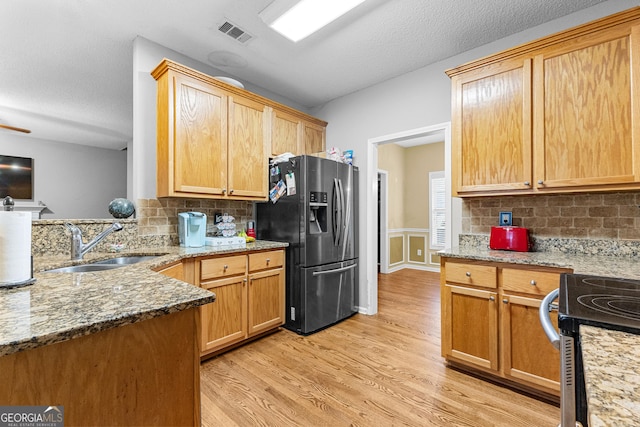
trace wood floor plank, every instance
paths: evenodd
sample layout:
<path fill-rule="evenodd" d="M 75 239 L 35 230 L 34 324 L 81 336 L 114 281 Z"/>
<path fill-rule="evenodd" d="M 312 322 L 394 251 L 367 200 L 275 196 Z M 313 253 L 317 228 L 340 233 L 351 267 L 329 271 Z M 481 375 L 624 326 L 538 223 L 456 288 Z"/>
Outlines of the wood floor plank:
<path fill-rule="evenodd" d="M 557 426 L 560 415 L 559 408 L 501 386 L 490 383 L 448 367 L 440 354 L 440 295 L 438 274 L 413 270 L 403 270 L 391 274 L 379 275 L 379 313 L 372 316 L 358 314 L 328 329 L 306 337 L 284 330 L 221 355 L 203 363 L 201 368 L 202 410 L 202 425 L 207 427 L 230 426 L 546 426 Z"/>

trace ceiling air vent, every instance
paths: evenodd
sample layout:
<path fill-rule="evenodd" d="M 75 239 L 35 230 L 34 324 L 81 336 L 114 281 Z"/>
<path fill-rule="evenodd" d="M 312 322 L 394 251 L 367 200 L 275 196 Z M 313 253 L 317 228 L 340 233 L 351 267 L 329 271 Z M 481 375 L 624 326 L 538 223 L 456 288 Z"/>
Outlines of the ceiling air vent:
<path fill-rule="evenodd" d="M 227 20 L 223 24 L 218 27 L 219 31 L 226 34 L 237 41 L 244 44 L 254 37 L 248 33 L 234 24 Z"/>

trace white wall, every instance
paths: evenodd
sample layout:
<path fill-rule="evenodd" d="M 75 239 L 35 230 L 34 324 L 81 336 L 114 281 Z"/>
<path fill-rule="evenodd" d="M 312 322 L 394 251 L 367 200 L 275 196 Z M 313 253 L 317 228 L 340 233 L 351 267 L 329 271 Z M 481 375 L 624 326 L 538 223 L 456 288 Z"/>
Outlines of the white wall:
<path fill-rule="evenodd" d="M 125 151 L 105 149 L 50 141 L 12 134 L 7 132 L 0 132 L 0 154 L 34 158 L 34 202 L 42 201 L 48 208 L 43 214 L 42 219 L 61 219 L 112 218 L 108 211 L 108 203 L 116 197 L 126 197 L 127 155 Z M 25 201 L 18 200 L 17 205 Z"/>
<path fill-rule="evenodd" d="M 336 146 L 343 150 L 354 149 L 354 162 L 360 169 L 360 248 L 366 248 L 370 245 L 376 245 L 376 235 L 367 235 L 367 208 L 370 198 L 375 197 L 376 185 L 365 181 L 369 173 L 367 161 L 367 141 L 373 138 L 450 121 L 451 100 L 450 81 L 444 70 L 568 28 L 600 18 L 638 5 L 638 1 L 624 0 L 612 0 L 483 46 L 434 64 L 335 100 L 311 111 L 313 115 L 327 121 L 327 146 Z M 371 301 L 370 295 L 378 290 L 372 281 L 376 280 L 376 268 L 366 259 L 360 259 L 360 302 Z M 366 312 L 370 308 L 365 306 L 360 309 Z"/>
<path fill-rule="evenodd" d="M 149 74 L 162 60 L 166 58 L 202 72 L 211 76 L 221 76 L 234 77 L 233 75 L 192 59 L 163 46 L 141 37 L 137 37 L 134 41 L 133 56 L 133 105 L 134 117 L 133 142 L 129 144 L 131 170 L 135 171 L 128 185 L 130 199 L 135 200 L 141 198 L 155 198 L 156 188 L 156 80 Z M 243 81 L 245 88 L 252 92 L 281 103 L 303 112 L 307 112 L 305 108 L 281 95 L 276 94 L 258 86 Z"/>

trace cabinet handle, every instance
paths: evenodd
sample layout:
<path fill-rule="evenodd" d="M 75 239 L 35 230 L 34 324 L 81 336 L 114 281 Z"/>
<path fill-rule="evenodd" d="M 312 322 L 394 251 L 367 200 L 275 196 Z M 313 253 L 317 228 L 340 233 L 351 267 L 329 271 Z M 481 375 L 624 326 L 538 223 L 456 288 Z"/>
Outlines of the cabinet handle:
<path fill-rule="evenodd" d="M 226 192 L 226 188 L 223 188 L 222 190 L 222 194 L 225 194 Z"/>
<path fill-rule="evenodd" d="M 266 260 L 266 264 L 269 265 L 270 261 L 270 258 L 267 258 Z"/>
<path fill-rule="evenodd" d="M 530 283 L 530 285 L 535 286 L 536 286 L 536 282 L 535 280 L 531 280 Z"/>
<path fill-rule="evenodd" d="M 543 185 L 544 183 L 544 181 L 542 180 L 538 180 L 538 182 L 536 182 L 540 185 Z"/>
<path fill-rule="evenodd" d="M 466 271 L 468 272 L 465 273 L 467 277 L 471 277 L 471 272 Z"/>
<path fill-rule="evenodd" d="M 530 182 L 529 181 L 525 181 L 524 184 L 526 186 L 530 186 Z"/>
<path fill-rule="evenodd" d="M 490 302 L 491 301 L 495 301 L 495 295 L 494 297 L 493 295 L 489 297 Z"/>
<path fill-rule="evenodd" d="M 508 304 L 509 302 L 510 301 L 506 298 L 505 298 L 501 301 L 505 304 Z"/>
<path fill-rule="evenodd" d="M 247 283 L 247 278 L 244 278 L 243 281 L 245 283 Z"/>
<path fill-rule="evenodd" d="M 229 192 L 229 194 L 233 194 L 234 190 L 232 189 L 230 189 Z"/>
<path fill-rule="evenodd" d="M 228 265 L 224 265 L 223 268 L 223 272 L 226 272 L 227 268 L 228 270 Z"/>

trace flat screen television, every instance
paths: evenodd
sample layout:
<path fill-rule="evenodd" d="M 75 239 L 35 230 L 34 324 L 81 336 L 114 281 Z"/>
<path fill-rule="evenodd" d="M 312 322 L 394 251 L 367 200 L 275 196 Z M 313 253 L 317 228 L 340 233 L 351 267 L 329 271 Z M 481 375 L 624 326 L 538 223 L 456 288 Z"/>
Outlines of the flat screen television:
<path fill-rule="evenodd" d="M 9 196 L 15 199 L 33 199 L 33 158 L 28 158 L 0 155 L 0 199 Z"/>

